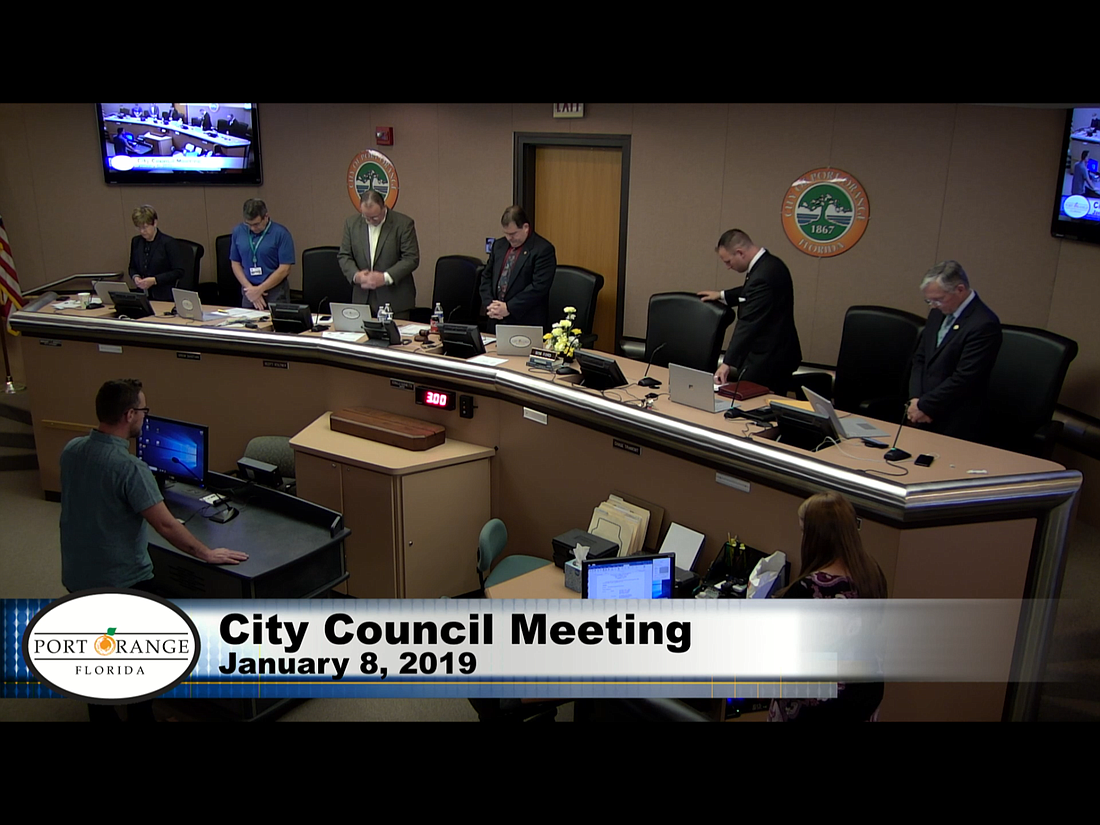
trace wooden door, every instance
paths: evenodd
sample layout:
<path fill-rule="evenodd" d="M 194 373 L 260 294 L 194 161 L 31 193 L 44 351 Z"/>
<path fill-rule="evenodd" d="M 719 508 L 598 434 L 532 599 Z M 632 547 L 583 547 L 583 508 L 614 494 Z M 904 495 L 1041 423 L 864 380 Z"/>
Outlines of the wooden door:
<path fill-rule="evenodd" d="M 608 352 L 615 350 L 620 232 L 622 149 L 615 148 L 560 146 L 538 146 L 535 152 L 535 230 L 555 245 L 558 264 L 583 267 L 604 276 L 604 285 L 599 295 L 593 330 L 582 330 L 598 334 L 596 349 Z M 551 323 L 561 319 L 551 316 Z"/>

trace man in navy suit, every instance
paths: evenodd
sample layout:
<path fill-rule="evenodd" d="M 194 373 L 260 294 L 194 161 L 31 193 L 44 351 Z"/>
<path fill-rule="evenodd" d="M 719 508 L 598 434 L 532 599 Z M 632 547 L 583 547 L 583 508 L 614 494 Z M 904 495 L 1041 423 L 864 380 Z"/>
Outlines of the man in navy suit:
<path fill-rule="evenodd" d="M 489 319 L 489 329 L 494 330 L 497 322 L 546 327 L 549 321 L 549 295 L 556 269 L 556 253 L 553 245 L 533 231 L 522 207 L 514 205 L 506 209 L 500 221 L 505 235 L 495 241 L 487 263 L 483 271 L 479 287 L 483 306 Z"/>
<path fill-rule="evenodd" d="M 907 413 L 910 423 L 950 436 L 975 441 L 981 433 L 983 399 L 1002 341 L 1000 321 L 970 287 L 966 273 L 957 261 L 936 263 L 924 276 L 921 287 L 925 300 L 932 308 L 914 355 L 910 381 L 910 400 Z"/>
<path fill-rule="evenodd" d="M 793 372 L 801 365 L 802 353 L 793 315 L 793 287 L 790 272 L 784 263 L 765 249 L 754 244 L 746 233 L 738 229 L 730 229 L 719 238 L 716 252 L 727 268 L 739 273 L 747 273 L 743 287 L 722 291 L 704 291 L 697 294 L 705 301 L 720 300 L 738 309 L 738 319 L 726 353 L 714 376 L 716 383 L 722 384 L 728 381 L 731 367 L 740 370 L 740 378 L 763 385 L 780 394 L 785 393 Z"/>

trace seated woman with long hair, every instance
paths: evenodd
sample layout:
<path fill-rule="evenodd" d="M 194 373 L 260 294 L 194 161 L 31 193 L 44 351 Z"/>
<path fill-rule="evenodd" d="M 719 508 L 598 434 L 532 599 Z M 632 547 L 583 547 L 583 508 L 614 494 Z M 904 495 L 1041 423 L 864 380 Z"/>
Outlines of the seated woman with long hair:
<path fill-rule="evenodd" d="M 800 579 L 778 594 L 778 598 L 844 598 L 883 599 L 887 597 L 886 580 L 877 562 L 866 553 L 863 547 L 853 506 L 841 495 L 830 492 L 815 495 L 804 501 L 797 512 L 802 530 Z M 884 687 L 882 682 L 839 683 L 837 699 L 780 699 L 771 701 L 769 721 L 876 721 Z"/>

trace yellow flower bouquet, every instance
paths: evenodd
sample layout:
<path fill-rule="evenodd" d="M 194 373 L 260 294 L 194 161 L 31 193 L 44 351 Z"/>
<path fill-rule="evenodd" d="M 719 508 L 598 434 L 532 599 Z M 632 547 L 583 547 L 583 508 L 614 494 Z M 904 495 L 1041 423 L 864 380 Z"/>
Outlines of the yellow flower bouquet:
<path fill-rule="evenodd" d="M 576 350 L 582 346 L 578 336 L 582 333 L 581 329 L 573 327 L 577 311 L 575 307 L 565 307 L 564 311 L 567 317 L 554 325 L 549 333 L 544 334 L 544 342 L 547 347 L 562 355 L 566 359 L 573 359 Z"/>

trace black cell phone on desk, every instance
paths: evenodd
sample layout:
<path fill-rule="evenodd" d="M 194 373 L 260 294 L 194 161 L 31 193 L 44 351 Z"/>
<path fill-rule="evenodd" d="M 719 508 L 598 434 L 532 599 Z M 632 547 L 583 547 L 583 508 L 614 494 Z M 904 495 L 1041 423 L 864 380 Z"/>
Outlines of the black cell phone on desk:
<path fill-rule="evenodd" d="M 927 454 L 921 454 L 913 461 L 916 466 L 926 467 L 931 466 L 935 457 Z"/>
<path fill-rule="evenodd" d="M 884 449 L 890 445 L 869 437 L 862 437 L 861 440 L 866 446 L 874 448 Z"/>

